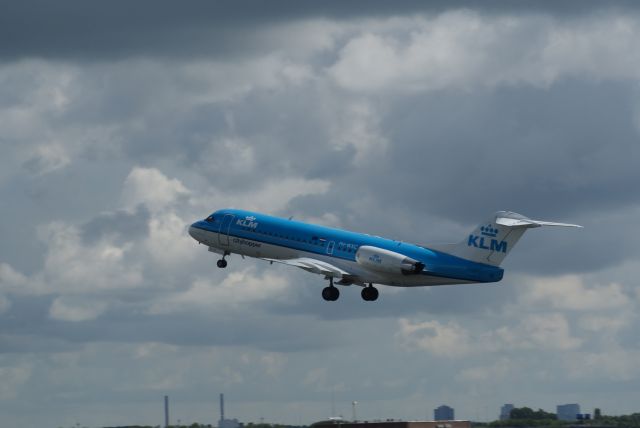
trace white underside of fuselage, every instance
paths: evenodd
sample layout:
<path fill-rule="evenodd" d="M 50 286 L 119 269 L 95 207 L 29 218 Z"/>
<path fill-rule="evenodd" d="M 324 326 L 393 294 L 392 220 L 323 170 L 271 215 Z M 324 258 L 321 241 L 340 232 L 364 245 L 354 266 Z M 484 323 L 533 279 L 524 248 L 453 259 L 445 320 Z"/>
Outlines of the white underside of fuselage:
<path fill-rule="evenodd" d="M 458 279 L 426 274 L 406 275 L 375 272 L 364 268 L 356 262 L 326 254 L 319 254 L 277 245 L 269 244 L 244 238 L 240 238 L 201 229 L 195 229 L 192 234 L 197 241 L 209 247 L 210 251 L 222 254 L 226 252 L 261 259 L 290 260 L 300 258 L 309 258 L 319 260 L 330 264 L 358 278 L 357 285 L 363 285 L 371 283 L 402 287 L 427 286 L 458 284 L 467 284 L 472 282 Z"/>

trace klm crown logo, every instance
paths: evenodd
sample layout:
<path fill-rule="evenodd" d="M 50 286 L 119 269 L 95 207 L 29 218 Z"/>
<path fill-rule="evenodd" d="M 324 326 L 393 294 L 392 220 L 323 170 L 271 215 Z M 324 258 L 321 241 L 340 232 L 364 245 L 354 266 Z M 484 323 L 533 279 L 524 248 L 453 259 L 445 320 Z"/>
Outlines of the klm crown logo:
<path fill-rule="evenodd" d="M 495 238 L 499 232 L 498 229 L 494 228 L 490 225 L 486 226 L 482 226 L 480 229 L 481 231 L 481 235 Z"/>

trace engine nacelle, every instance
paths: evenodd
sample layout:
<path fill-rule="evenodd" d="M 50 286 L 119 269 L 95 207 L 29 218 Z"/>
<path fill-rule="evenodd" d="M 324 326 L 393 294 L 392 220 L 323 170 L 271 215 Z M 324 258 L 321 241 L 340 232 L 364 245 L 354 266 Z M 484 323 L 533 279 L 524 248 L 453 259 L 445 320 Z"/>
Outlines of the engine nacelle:
<path fill-rule="evenodd" d="M 420 273 L 424 268 L 424 264 L 399 253 L 377 247 L 369 246 L 361 246 L 355 254 L 356 262 L 362 266 L 375 271 L 407 275 Z"/>

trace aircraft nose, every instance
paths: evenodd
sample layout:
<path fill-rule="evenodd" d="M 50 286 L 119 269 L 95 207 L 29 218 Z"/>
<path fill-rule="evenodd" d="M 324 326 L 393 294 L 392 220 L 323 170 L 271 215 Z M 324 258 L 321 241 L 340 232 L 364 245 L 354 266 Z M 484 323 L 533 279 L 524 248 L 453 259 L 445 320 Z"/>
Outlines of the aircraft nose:
<path fill-rule="evenodd" d="M 189 227 L 188 232 L 190 236 L 194 239 L 198 240 L 198 229 L 195 227 L 196 223 L 195 223 L 190 226 Z"/>

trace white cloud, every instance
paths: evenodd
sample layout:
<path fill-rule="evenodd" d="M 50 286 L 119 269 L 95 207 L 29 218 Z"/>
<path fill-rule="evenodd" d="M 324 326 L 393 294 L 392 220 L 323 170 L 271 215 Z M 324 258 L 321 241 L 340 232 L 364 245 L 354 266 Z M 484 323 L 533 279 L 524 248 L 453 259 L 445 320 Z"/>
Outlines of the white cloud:
<path fill-rule="evenodd" d="M 328 369 L 325 367 L 317 367 L 309 370 L 302 381 L 303 384 L 309 386 L 313 387 L 317 390 L 324 390 L 326 386 L 328 375 Z"/>
<path fill-rule="evenodd" d="M 229 273 L 226 278 L 219 283 L 208 278 L 196 279 L 187 291 L 176 293 L 153 302 L 149 310 L 152 314 L 162 314 L 187 311 L 196 309 L 209 311 L 218 308 L 231 308 L 265 300 L 278 300 L 286 298 L 287 289 L 290 285 L 287 279 L 271 271 L 257 277 L 253 272 L 253 268 L 249 267 L 242 270 L 236 270 Z"/>
<path fill-rule="evenodd" d="M 275 212 L 283 208 L 292 199 L 299 196 L 325 193 L 329 190 L 330 182 L 322 179 L 308 179 L 300 177 L 285 177 L 268 180 L 256 180 L 256 185 L 245 191 L 234 190 L 233 194 L 221 189 L 211 187 L 195 194 L 184 186 L 179 179 L 170 179 L 157 169 L 134 167 L 125 181 L 122 193 L 122 201 L 127 208 L 132 209 L 139 204 L 144 204 L 149 207 L 156 222 L 169 222 L 174 233 L 178 224 L 177 220 L 184 221 L 183 228 L 190 221 L 181 218 L 175 211 L 191 214 L 196 209 L 204 210 L 199 214 L 208 213 L 212 209 L 211 201 L 215 201 L 217 209 L 234 207 L 265 212 Z M 237 166 L 250 167 L 253 161 L 253 149 L 248 145 L 236 140 L 227 140 L 223 145 L 229 156 L 222 156 L 222 162 Z M 175 205 L 179 201 L 183 201 L 183 204 Z"/>
<path fill-rule="evenodd" d="M 2 314 L 6 312 L 11 307 L 11 303 L 9 299 L 3 295 L 1 293 L 0 296 L 0 314 Z"/>
<path fill-rule="evenodd" d="M 284 63 L 281 68 L 280 72 L 285 82 L 289 82 L 294 85 L 302 85 L 307 83 L 315 78 L 313 70 L 310 66 L 300 64 L 290 63 Z"/>
<path fill-rule="evenodd" d="M 281 52 L 292 58 L 297 60 L 308 61 L 319 54 L 332 51 L 335 47 L 336 40 L 349 30 L 349 25 L 344 22 L 338 22 L 320 19 L 297 21 L 268 28 L 263 37 L 271 42 L 274 46 L 278 46 Z"/>
<path fill-rule="evenodd" d="M 93 320 L 104 313 L 108 306 L 106 302 L 97 300 L 96 298 L 90 298 L 67 297 L 63 296 L 55 299 L 51 305 L 49 313 L 50 317 L 57 320 L 77 322 Z"/>
<path fill-rule="evenodd" d="M 360 166 L 367 165 L 367 163 L 373 155 L 383 155 L 387 149 L 388 141 L 382 134 L 379 124 L 379 118 L 372 106 L 364 102 L 357 102 L 341 107 L 340 114 L 336 119 L 336 125 L 333 126 L 331 132 L 332 136 L 331 140 L 331 144 L 337 147 L 343 147 L 350 146 L 354 148 L 356 152 L 355 161 L 356 165 Z"/>
<path fill-rule="evenodd" d="M 581 339 L 571 336 L 569 323 L 563 315 L 559 313 L 547 313 L 543 314 L 535 314 L 524 317 L 516 329 L 510 329 L 508 328 L 499 330 L 496 336 L 505 341 L 506 346 L 512 346 L 527 349 L 568 350 L 578 348 L 582 343 Z"/>
<path fill-rule="evenodd" d="M 398 321 L 399 329 L 396 335 L 405 347 L 425 350 L 435 355 L 445 357 L 459 357 L 469 353 L 471 346 L 469 332 L 458 324 L 453 322 L 443 324 L 437 321 L 414 322 L 406 318 L 402 318 Z"/>
<path fill-rule="evenodd" d="M 626 307 L 631 301 L 625 294 L 621 285 L 616 283 L 605 285 L 586 286 L 582 277 L 575 275 L 568 275 L 559 277 L 535 279 L 530 280 L 531 285 L 526 288 L 522 298 L 524 303 L 537 304 L 544 304 L 556 309 L 563 309 L 584 311 L 603 310 Z"/>
<path fill-rule="evenodd" d="M 466 327 L 454 322 L 442 323 L 438 321 L 413 321 L 403 318 L 399 319 L 399 328 L 396 334 L 402 345 L 410 349 L 420 349 L 437 356 L 458 357 L 474 354 L 491 354 L 516 350 L 535 350 L 539 352 L 544 351 L 570 350 L 578 348 L 583 342 L 580 338 L 572 336 L 569 323 L 563 315 L 559 313 L 533 314 L 521 315 L 513 325 L 507 325 L 490 330 L 476 331 L 473 325 Z M 473 377 L 473 371 L 467 374 Z"/>
<path fill-rule="evenodd" d="M 594 352 L 585 352 L 574 354 L 566 364 L 570 379 L 607 380 L 613 380 L 627 382 L 640 377 L 640 366 L 637 364 L 640 359 L 640 351 L 634 350 L 627 350 L 616 347 L 609 347 L 605 350 Z"/>
<path fill-rule="evenodd" d="M 48 245 L 43 275 L 45 289 L 40 291 L 49 293 L 72 292 L 89 293 L 112 289 L 134 287 L 140 285 L 143 281 L 141 266 L 134 261 L 130 261 L 128 257 L 134 244 L 128 243 L 118 245 L 105 238 L 96 243 L 88 245 L 82 242 L 78 228 L 61 223 L 52 223 L 42 229 L 43 238 Z"/>
<path fill-rule="evenodd" d="M 149 221 L 149 235 L 145 242 L 145 246 L 146 250 L 158 264 L 166 268 L 175 268 L 186 262 L 189 258 L 193 256 L 194 241 L 187 235 L 186 229 L 188 221 L 171 212 L 155 214 Z"/>
<path fill-rule="evenodd" d="M 329 69 L 330 75 L 342 86 L 349 89 L 362 91 L 388 87 L 397 79 L 401 71 L 397 69 L 399 59 L 396 44 L 393 39 L 384 38 L 367 32 L 350 40 L 341 51 L 339 61 Z"/>
<path fill-rule="evenodd" d="M 0 399 L 7 400 L 17 397 L 20 389 L 30 378 L 33 370 L 31 366 L 26 364 L 18 364 L 11 366 L 3 366 L 4 362 L 0 362 Z"/>
<path fill-rule="evenodd" d="M 147 342 L 136 345 L 133 350 L 132 354 L 135 359 L 148 359 L 156 356 L 161 353 L 171 353 L 175 354 L 179 352 L 179 347 L 172 345 L 162 343 L 152 342 Z"/>
<path fill-rule="evenodd" d="M 498 382 L 510 378 L 515 370 L 514 363 L 509 358 L 504 357 L 493 360 L 489 365 L 476 366 L 462 369 L 455 377 L 456 380 L 460 382 L 487 382 L 485 381 Z"/>
<path fill-rule="evenodd" d="M 63 168 L 68 165 L 71 161 L 70 157 L 63 145 L 55 144 L 41 145 L 34 148 L 30 157 L 25 163 L 26 167 L 35 174 L 42 175 L 50 173 Z"/>
<path fill-rule="evenodd" d="M 605 315 L 588 315 L 580 318 L 579 323 L 580 327 L 591 332 L 601 334 L 606 334 L 606 338 L 610 338 L 624 327 L 631 325 L 633 319 L 628 312 L 617 312 Z"/>
<path fill-rule="evenodd" d="M 270 180 L 256 180 L 255 186 L 244 192 L 236 191 L 229 193 L 222 190 L 214 189 L 207 193 L 200 194 L 198 198 L 192 200 L 194 206 L 198 206 L 208 214 L 212 208 L 211 201 L 215 201 L 216 208 L 229 208 L 233 207 L 269 213 L 274 213 L 284 208 L 289 201 L 298 196 L 324 194 L 329 190 L 331 184 L 328 180 L 318 179 L 307 179 L 300 177 L 284 177 Z"/>
<path fill-rule="evenodd" d="M 286 177 L 278 180 L 266 182 L 264 185 L 255 189 L 248 195 L 243 195 L 239 197 L 240 206 L 246 206 L 250 209 L 264 210 L 268 212 L 272 212 L 282 208 L 292 199 L 298 196 L 317 194 L 322 194 L 328 191 L 330 184 L 327 180 L 315 179 L 309 179 L 294 177 Z"/>
<path fill-rule="evenodd" d="M 292 84 L 297 85 L 303 84 L 313 79 L 315 74 L 309 65 L 299 62 L 293 58 L 274 52 L 252 58 L 228 62 L 224 62 L 204 60 L 195 61 L 172 67 L 174 83 L 178 83 L 185 93 L 175 93 L 176 97 L 185 98 L 186 92 L 188 104 L 193 105 L 215 103 L 238 100 L 252 91 L 260 89 L 278 89 Z M 159 66 L 152 62 L 149 67 Z"/>
<path fill-rule="evenodd" d="M 639 79 L 640 55 L 633 42 L 640 36 L 640 26 L 634 16 L 602 15 L 566 22 L 560 27 L 552 17 L 529 15 L 525 16 L 485 15 L 470 11 L 452 11 L 431 18 L 395 20 L 392 25 L 395 31 L 389 31 L 389 22 L 379 21 L 372 23 L 349 40 L 340 51 L 339 58 L 327 71 L 341 87 L 360 92 L 377 92 L 418 91 L 456 88 L 487 87 L 520 83 L 546 87 L 562 77 L 579 76 L 597 79 Z"/>
<path fill-rule="evenodd" d="M 151 210 L 155 212 L 161 210 L 174 203 L 181 197 L 189 196 L 190 193 L 184 185 L 177 179 L 170 179 L 157 169 L 153 168 L 134 167 L 129 174 L 125 181 L 122 196 L 123 203 L 128 208 L 132 209 L 140 204 L 144 204 Z"/>
<path fill-rule="evenodd" d="M 224 175 L 224 171 L 251 171 L 256 165 L 255 151 L 251 143 L 240 138 L 234 138 L 226 137 L 221 140 L 217 140 L 211 141 L 203 151 L 198 161 L 206 171 L 217 172 Z M 228 119 L 233 123 L 233 118 Z"/>
<path fill-rule="evenodd" d="M 273 377 L 280 376 L 286 368 L 287 360 L 288 360 L 286 356 L 280 353 L 269 352 L 264 354 L 260 356 L 259 361 L 263 367 L 266 374 Z"/>
<path fill-rule="evenodd" d="M 585 75 L 597 79 L 630 79 L 637 80 L 640 76 L 638 65 L 640 61 L 640 54 L 636 48 L 634 41 L 640 34 L 640 26 L 636 15 L 631 14 L 627 16 L 613 15 L 575 21 L 574 25 L 564 26 L 555 26 L 550 32 L 541 56 L 544 64 L 548 68 L 548 77 L 556 79 L 564 75 L 576 76 Z"/>
<path fill-rule="evenodd" d="M 21 273 L 12 268 L 13 267 L 6 263 L 0 263 L 0 289 L 7 291 L 18 291 L 28 285 L 29 281 L 27 277 Z"/>
<path fill-rule="evenodd" d="M 304 217 L 303 221 L 315 224 L 319 224 L 331 227 L 339 228 L 343 228 L 342 223 L 342 219 L 333 213 L 324 213 L 320 216 L 315 217 Z"/>

